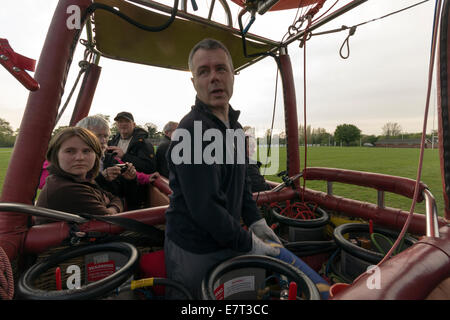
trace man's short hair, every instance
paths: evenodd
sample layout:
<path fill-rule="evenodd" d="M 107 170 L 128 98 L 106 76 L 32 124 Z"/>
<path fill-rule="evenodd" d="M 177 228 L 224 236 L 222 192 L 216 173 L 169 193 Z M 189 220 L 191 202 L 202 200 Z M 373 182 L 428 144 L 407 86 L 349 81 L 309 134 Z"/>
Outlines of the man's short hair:
<path fill-rule="evenodd" d="M 217 40 L 208 38 L 205 38 L 196 44 L 191 50 L 188 61 L 189 70 L 193 73 L 194 72 L 192 64 L 192 60 L 195 53 L 200 49 L 208 50 L 221 49 L 225 52 L 228 57 L 232 73 L 233 72 L 234 72 L 233 60 L 229 51 L 224 44 Z"/>

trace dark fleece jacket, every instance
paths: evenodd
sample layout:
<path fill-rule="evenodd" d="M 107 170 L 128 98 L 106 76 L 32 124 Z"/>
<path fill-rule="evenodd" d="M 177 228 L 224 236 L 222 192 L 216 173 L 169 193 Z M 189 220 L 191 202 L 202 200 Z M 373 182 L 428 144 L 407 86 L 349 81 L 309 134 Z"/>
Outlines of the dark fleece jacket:
<path fill-rule="evenodd" d="M 126 153 L 122 158 L 122 161 L 129 162 L 133 164 L 137 171 L 142 172 L 149 174 L 156 171 L 156 167 L 155 154 L 154 147 L 148 139 L 148 133 L 144 129 L 140 128 L 135 128 L 132 135 L 132 138 Z M 108 143 L 109 146 L 117 146 L 120 139 L 120 135 L 118 132 Z"/>
<path fill-rule="evenodd" d="M 181 120 L 177 129 L 172 137 L 172 141 L 167 154 L 170 173 L 169 177 L 170 187 L 173 192 L 170 198 L 170 205 L 166 212 L 166 234 L 168 238 L 181 248 L 196 253 L 208 253 L 227 248 L 241 252 L 248 252 L 252 247 L 251 234 L 241 227 L 241 218 L 247 226 L 262 218 L 250 191 L 248 178 L 246 174 L 246 164 L 240 164 L 235 161 L 231 164 L 226 163 L 224 158 L 223 164 L 214 163 L 207 165 L 204 161 L 200 164 L 174 163 L 172 152 L 178 153 L 184 140 L 177 137 L 181 129 L 187 131 L 191 137 L 189 146 L 191 150 L 189 158 L 194 163 L 196 155 L 195 148 L 200 146 L 202 155 L 210 142 L 203 140 L 199 146 L 194 146 L 195 137 L 194 133 L 195 121 L 201 121 L 201 137 L 209 129 L 218 129 L 223 136 L 223 154 L 225 158 L 226 148 L 226 127 L 223 122 L 210 112 L 208 107 L 198 99 L 191 111 Z M 238 122 L 239 111 L 235 111 L 230 107 L 229 113 L 230 129 L 243 129 Z M 236 145 L 234 145 L 234 156 L 236 156 Z M 246 152 L 243 145 L 241 152 Z"/>

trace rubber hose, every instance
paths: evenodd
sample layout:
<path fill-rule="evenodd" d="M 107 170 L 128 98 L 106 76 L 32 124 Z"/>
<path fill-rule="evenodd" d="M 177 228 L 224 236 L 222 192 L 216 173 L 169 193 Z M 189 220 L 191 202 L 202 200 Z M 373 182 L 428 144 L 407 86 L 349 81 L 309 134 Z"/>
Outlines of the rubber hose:
<path fill-rule="evenodd" d="M 103 244 L 82 246 L 74 248 L 69 248 L 59 253 L 53 255 L 41 262 L 32 266 L 21 276 L 17 285 L 17 289 L 20 297 L 24 299 L 39 300 L 86 300 L 99 297 L 109 292 L 118 287 L 128 279 L 133 273 L 138 264 L 139 253 L 133 245 L 123 242 L 112 242 Z M 70 259 L 76 257 L 99 251 L 111 251 L 118 252 L 128 257 L 128 261 L 121 269 L 102 279 L 75 290 L 44 291 L 33 287 L 34 282 L 41 274 L 62 262 Z"/>
<path fill-rule="evenodd" d="M 357 223 L 350 223 L 346 224 L 343 224 L 334 229 L 333 235 L 337 245 L 348 253 L 373 264 L 380 262 L 384 255 L 380 253 L 366 249 L 352 243 L 344 238 L 344 234 L 351 232 L 365 232 L 369 236 L 369 225 L 365 224 Z M 375 232 L 389 236 L 393 238 L 397 237 L 399 233 L 391 230 L 378 227 L 374 227 L 374 232 Z M 405 245 L 411 245 L 418 241 L 410 236 L 405 235 L 404 239 Z"/>

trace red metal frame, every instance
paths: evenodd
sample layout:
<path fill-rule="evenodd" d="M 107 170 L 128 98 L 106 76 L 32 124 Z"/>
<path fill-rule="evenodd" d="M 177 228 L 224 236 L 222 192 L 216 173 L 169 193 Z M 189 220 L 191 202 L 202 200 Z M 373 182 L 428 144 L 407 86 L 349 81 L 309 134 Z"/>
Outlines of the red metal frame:
<path fill-rule="evenodd" d="M 287 171 L 289 176 L 292 177 L 300 172 L 300 160 L 299 155 L 298 132 L 297 110 L 294 80 L 291 62 L 288 54 L 280 54 L 279 58 L 280 60 L 280 71 L 283 87 L 284 104 L 285 114 L 285 122 L 287 142 Z M 298 186 L 298 179 L 294 182 L 297 188 Z"/>
<path fill-rule="evenodd" d="M 39 91 L 30 94 L 15 147 L 5 179 L 0 201 L 32 204 L 36 191 L 47 147 L 54 125 L 64 86 L 73 55 L 81 30 L 69 30 L 66 25 L 67 7 L 76 3 L 83 13 L 90 4 L 92 0 L 60 0 L 54 14 L 41 55 L 35 76 L 41 87 Z M 364 275 L 348 287 L 335 295 L 333 299 L 422 299 L 443 280 L 450 276 L 450 237 L 449 224 L 440 220 L 440 239 L 424 238 L 407 250 L 386 261 L 380 268 L 382 275 L 381 290 L 370 290 L 365 283 L 369 275 Z M 0 245 L 5 251 L 11 261 L 21 253 L 39 253 L 50 247 L 60 245 L 69 235 L 68 223 L 60 222 L 28 228 L 29 216 L 11 212 L 0 212 Z M 307 201 L 314 201 L 328 209 L 344 212 L 349 215 L 370 219 L 377 223 L 400 229 L 406 220 L 407 213 L 402 211 L 329 195 L 324 193 L 306 189 L 304 194 Z M 287 142 L 287 167 L 289 177 L 299 173 L 300 168 L 296 98 L 291 63 L 288 54 L 280 54 L 280 69 L 283 85 Z M 327 179 L 360 185 L 370 184 L 375 187 L 409 196 L 412 194 L 410 181 L 389 177 L 390 181 L 383 181 L 384 175 L 340 171 L 345 175 L 337 175 L 335 171 L 321 171 L 316 168 L 309 168 L 304 172 L 307 179 Z M 99 73 L 99 69 L 92 79 L 86 78 L 92 85 L 87 85 L 86 91 L 82 91 L 71 121 L 72 124 L 88 114 Z M 165 206 L 123 213 L 118 216 L 133 218 L 151 225 L 164 223 Z M 295 189 L 287 188 L 280 192 L 263 192 L 254 196 L 260 204 L 295 198 L 301 191 L 296 180 Z M 81 231 L 93 230 L 114 233 L 123 231 L 120 227 L 97 221 L 91 221 L 79 226 Z M 410 226 L 410 232 L 422 234 L 425 228 L 425 217 L 417 214 Z M 170 190 L 163 180 L 158 180 L 157 184 L 166 194 L 170 194 Z M 449 200 L 444 193 L 446 206 L 446 219 L 450 218 Z M 441 162 L 445 162 L 444 143 L 440 142 L 441 157 Z M 445 100 L 440 95 L 439 108 L 449 109 L 448 103 L 440 104 Z M 442 136 L 442 119 L 440 119 L 440 141 Z M 446 37 L 445 49 L 449 48 L 449 41 Z M 446 179 L 443 183 L 445 189 L 449 183 Z M 448 11 L 448 0 L 444 9 Z M 439 86 L 439 92 L 444 91 Z M 443 178 L 445 173 L 442 168 Z"/>
<path fill-rule="evenodd" d="M 448 99 L 449 99 L 450 85 L 449 81 L 450 45 L 450 37 L 449 33 L 450 27 L 450 20 L 448 17 L 449 4 L 446 0 L 443 6 L 440 33 L 438 62 L 438 69 L 439 74 L 437 78 L 438 102 L 438 139 L 440 158 L 442 183 L 443 187 L 443 195 L 445 207 L 445 218 L 450 222 L 450 204 L 449 193 L 445 191 L 450 188 L 450 178 L 449 174 L 450 166 L 450 145 L 448 145 L 450 130 L 450 105 Z"/>
<path fill-rule="evenodd" d="M 373 288 L 369 289 L 368 283 L 375 274 L 366 273 L 349 286 L 341 291 L 332 298 L 334 300 L 412 300 L 425 299 L 439 284 L 450 276 L 450 236 L 449 227 L 447 226 L 440 229 L 441 239 L 423 239 L 407 250 L 393 257 L 382 264 L 379 269 L 380 280 L 380 289 Z"/>
<path fill-rule="evenodd" d="M 69 125 L 71 126 L 75 126 L 77 122 L 84 118 L 84 117 L 88 116 L 89 112 L 94 96 L 95 92 L 100 76 L 102 68 L 95 64 L 90 63 L 86 69 L 82 84 L 80 90 Z"/>
<path fill-rule="evenodd" d="M 343 183 L 367 187 L 398 194 L 413 199 L 416 181 L 412 179 L 401 177 L 396 177 L 387 175 L 368 172 L 363 172 L 344 169 L 310 167 L 303 170 L 303 176 L 305 180 L 322 180 Z M 419 185 L 419 195 L 418 202 L 424 201 L 422 194 L 427 185 L 421 182 Z"/>
<path fill-rule="evenodd" d="M 60 0 L 57 5 L 44 45 L 35 74 L 35 79 L 40 85 L 40 90 L 30 93 L 25 110 L 20 129 L 10 161 L 3 186 L 1 201 L 32 204 L 36 193 L 42 166 L 44 161 L 48 143 L 54 126 L 68 71 L 72 60 L 72 56 L 81 30 L 73 29 L 68 29 L 66 23 L 67 15 L 66 11 L 69 6 L 74 4 L 74 0 Z M 10 259 L 14 259 L 20 251 L 27 228 L 28 217 L 22 214 L 2 212 L 0 216 L 0 244 Z M 83 13 L 90 4 L 91 0 L 80 0 L 76 2 Z"/>
<path fill-rule="evenodd" d="M 24 252 L 38 254 L 52 247 L 61 245 L 62 241 L 68 238 L 70 229 L 69 225 L 64 222 L 55 222 L 31 227 L 27 234 L 24 244 Z M 118 217 L 123 217 L 137 220 L 150 225 L 165 224 L 165 213 L 166 207 L 157 207 L 131 211 L 115 215 Z M 104 233 L 117 234 L 125 231 L 122 227 L 99 221 L 89 221 L 79 226 L 80 231 L 86 232 L 93 231 L 106 232 Z"/>

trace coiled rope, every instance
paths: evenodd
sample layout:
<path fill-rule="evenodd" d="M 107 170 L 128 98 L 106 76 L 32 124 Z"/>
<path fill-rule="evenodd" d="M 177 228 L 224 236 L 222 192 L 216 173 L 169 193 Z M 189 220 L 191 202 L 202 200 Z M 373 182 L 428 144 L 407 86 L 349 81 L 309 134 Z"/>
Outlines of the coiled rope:
<path fill-rule="evenodd" d="M 14 287 L 13 274 L 11 266 L 8 257 L 4 251 L 2 247 L 0 247 L 0 300 L 12 300 L 14 293 Z"/>
<path fill-rule="evenodd" d="M 317 204 L 310 202 L 297 202 L 291 203 L 291 200 L 286 200 L 286 204 L 284 208 L 276 202 L 270 204 L 270 208 L 275 208 L 279 210 L 278 214 L 279 214 L 292 219 L 298 219 L 307 220 L 316 219 L 315 211 L 318 206 Z M 311 209 L 307 204 L 311 204 L 313 208 Z"/>

